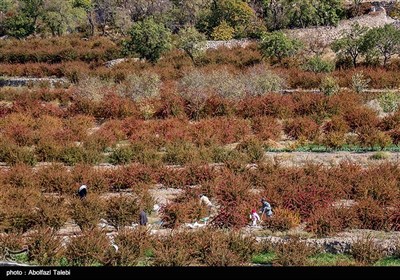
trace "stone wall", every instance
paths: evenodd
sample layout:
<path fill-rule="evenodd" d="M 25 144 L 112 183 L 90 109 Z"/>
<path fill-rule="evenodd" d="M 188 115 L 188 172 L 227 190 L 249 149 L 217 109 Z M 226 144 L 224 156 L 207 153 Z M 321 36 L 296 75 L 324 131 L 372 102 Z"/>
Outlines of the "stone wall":
<path fill-rule="evenodd" d="M 246 47 L 255 41 L 245 39 L 241 40 L 231 39 L 233 40 L 223 41 L 208 41 L 207 40 L 205 49 L 216 49 L 223 46 L 228 48 L 239 47 L 245 48 Z"/>
<path fill-rule="evenodd" d="M 56 86 L 67 87 L 71 84 L 70 83 L 67 79 L 63 78 L 54 78 L 50 77 L 42 78 L 17 77 L 16 77 L 0 77 L 0 87 L 4 87 L 6 86 L 13 87 L 34 86 L 38 86 L 43 85 L 47 87 L 54 87 Z"/>

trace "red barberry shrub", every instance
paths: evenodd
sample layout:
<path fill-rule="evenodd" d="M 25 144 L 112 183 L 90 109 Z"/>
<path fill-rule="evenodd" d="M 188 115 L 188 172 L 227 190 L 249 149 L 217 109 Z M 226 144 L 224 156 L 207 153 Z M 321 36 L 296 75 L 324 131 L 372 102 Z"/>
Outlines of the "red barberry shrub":
<path fill-rule="evenodd" d="M 215 191 L 216 197 L 220 205 L 220 209 L 218 215 L 212 220 L 212 224 L 217 227 L 238 228 L 242 227 L 249 223 L 249 217 L 251 210 L 256 207 L 255 203 L 256 199 L 255 195 L 249 192 L 251 187 L 248 179 L 242 175 L 236 174 L 229 170 L 224 170 L 214 181 Z"/>
<path fill-rule="evenodd" d="M 371 198 L 365 198 L 358 201 L 358 203 L 354 206 L 360 222 L 360 228 L 366 229 L 379 230 L 390 230 L 390 220 L 387 211 L 380 205 L 376 201 Z"/>
<path fill-rule="evenodd" d="M 398 185 L 399 176 L 397 175 L 399 170 L 397 166 L 393 164 L 385 163 L 380 165 L 371 167 L 360 172 L 357 180 L 354 185 L 355 196 L 360 199 L 372 198 L 375 201 L 381 205 L 385 206 L 390 205 L 396 202 L 400 195 L 399 184 Z"/>
<path fill-rule="evenodd" d="M 138 164 L 133 164 L 131 165 L 119 167 L 110 171 L 107 175 L 109 179 L 109 186 L 111 190 L 116 191 L 123 189 L 127 189 L 130 188 L 134 190 L 136 185 L 137 186 L 140 184 L 147 184 L 152 183 L 154 179 L 152 173 L 152 168 L 144 165 Z"/>
<path fill-rule="evenodd" d="M 67 260 L 69 265 L 76 266 L 82 266 L 109 265 L 113 262 L 115 255 L 115 249 L 111 245 L 110 241 L 105 232 L 97 229 L 93 229 L 84 232 L 79 236 L 72 237 L 70 241 L 66 246 L 64 255 Z"/>
<path fill-rule="evenodd" d="M 0 123 L 0 128 L 5 138 L 9 139 L 14 143 L 20 146 L 29 146 L 34 144 L 35 135 L 34 132 L 34 127 L 36 123 L 35 119 L 30 115 L 26 113 L 14 113 L 6 116 Z"/>
<path fill-rule="evenodd" d="M 191 131 L 193 140 L 196 144 L 201 145 L 205 145 L 209 146 L 213 144 L 225 144 L 234 143 L 239 141 L 243 139 L 246 135 L 250 135 L 251 131 L 250 122 L 244 119 L 233 117 L 218 117 L 214 118 L 201 120 L 193 125 Z"/>
<path fill-rule="evenodd" d="M 301 218 L 300 220 L 300 216 L 298 213 L 288 209 L 278 207 L 274 209 L 273 210 L 273 214 L 270 218 L 265 215 L 262 216 L 263 224 L 264 225 L 269 229 L 276 231 L 287 231 L 296 227 L 300 224 Z"/>
<path fill-rule="evenodd" d="M 343 117 L 346 121 L 350 128 L 354 131 L 359 128 L 364 127 L 374 127 L 378 124 L 379 120 L 375 112 L 371 109 L 363 107 L 359 107 L 357 108 L 352 108 L 348 110 L 347 110 L 343 113 Z"/>
<path fill-rule="evenodd" d="M 342 230 L 342 225 L 340 219 L 337 214 L 333 207 L 327 207 L 325 208 L 318 208 L 313 211 L 310 216 L 307 220 L 307 224 L 306 229 L 311 232 L 316 234 L 317 236 L 322 237 L 329 236 Z"/>
<path fill-rule="evenodd" d="M 292 116 L 295 106 L 292 96 L 275 93 L 270 93 L 260 97 L 249 97 L 245 98 L 239 102 L 238 107 L 238 112 L 240 116 L 245 117 L 270 116 L 278 118 L 287 118 Z"/>
<path fill-rule="evenodd" d="M 0 211 L 0 217 L 3 217 L 0 221 L 0 227 L 6 232 L 20 232 L 24 233 L 36 226 L 38 221 L 38 217 L 36 211 L 37 202 L 39 199 L 40 194 L 38 191 L 31 188 L 11 188 L 4 191 L 0 197 L 1 206 Z"/>
<path fill-rule="evenodd" d="M 307 218 L 311 215 L 316 208 L 326 207 L 331 204 L 333 200 L 333 196 L 331 190 L 329 190 L 327 186 L 320 186 L 313 184 L 297 185 L 292 186 L 283 192 L 283 206 L 294 211 L 298 211 L 302 219 Z"/>
<path fill-rule="evenodd" d="M 121 119 L 132 116 L 138 117 L 139 113 L 137 108 L 135 104 L 131 99 L 125 98 L 119 96 L 114 93 L 111 93 L 104 96 L 99 104 L 98 110 L 96 113 L 96 117 L 100 118 L 111 119 Z"/>
<path fill-rule="evenodd" d="M 395 205 L 390 208 L 390 214 L 389 218 L 391 223 L 391 229 L 395 231 L 400 231 L 400 203 L 398 200 Z M 398 249 L 400 249 L 399 247 Z"/>
<path fill-rule="evenodd" d="M 186 192 L 174 199 L 171 203 L 164 205 L 161 209 L 162 216 L 163 226 L 170 228 L 175 228 L 185 223 L 192 223 L 198 221 L 202 218 L 207 216 L 207 209 L 201 205 L 198 196 L 194 193 L 190 193 Z"/>
<path fill-rule="evenodd" d="M 318 120 L 322 120 L 327 114 L 327 107 L 326 109 L 327 98 L 323 95 L 312 93 L 295 93 L 293 96 L 293 101 L 295 102 L 295 106 L 294 113 L 298 116 L 308 116 Z"/>
<path fill-rule="evenodd" d="M 336 115 L 335 115 L 327 122 L 323 125 L 323 129 L 325 133 L 338 132 L 342 133 L 346 133 L 348 132 L 350 128 L 347 123 L 343 117 L 344 116 Z"/>
<path fill-rule="evenodd" d="M 56 235 L 56 231 L 49 227 L 42 227 L 37 229 L 33 234 L 29 236 L 28 241 L 28 257 L 31 262 L 40 265 L 47 266 L 54 265 L 58 265 L 58 262 L 62 254 L 63 249 L 62 244 L 62 238 Z"/>
<path fill-rule="evenodd" d="M 64 225 L 68 218 L 68 214 L 66 209 L 65 198 L 58 196 L 46 195 L 42 195 L 37 203 L 36 216 L 37 214 L 37 224 L 42 227 L 49 227 L 55 230 L 59 230 Z"/>
<path fill-rule="evenodd" d="M 6 171 L 2 171 L 1 177 L 3 186 L 8 186 L 20 188 L 32 188 L 37 187 L 37 178 L 34 173 L 32 169 L 32 168 L 25 164 L 17 164 Z"/>
<path fill-rule="evenodd" d="M 115 261 L 115 265 L 120 266 L 133 266 L 137 265 L 139 261 L 145 258 L 146 251 L 151 250 L 152 244 L 152 238 L 150 234 L 150 230 L 143 227 L 139 227 L 134 229 L 123 229 L 119 230 L 117 235 L 114 238 L 114 243 L 118 246 L 118 250 L 116 254 Z"/>
<path fill-rule="evenodd" d="M 290 137 L 294 139 L 298 139 L 303 138 L 310 140 L 314 140 L 317 136 L 319 131 L 319 127 L 317 123 L 310 118 L 308 117 L 297 117 L 287 122 L 284 128 L 285 133 Z"/>
<path fill-rule="evenodd" d="M 71 173 L 73 184 L 76 188 L 83 184 L 87 185 L 90 189 L 92 191 L 101 193 L 106 191 L 110 189 L 110 183 L 107 171 L 105 170 L 99 169 L 89 165 L 81 164 L 77 164 L 79 165 L 74 166 Z"/>
<path fill-rule="evenodd" d="M 368 126 L 362 126 L 357 129 L 356 132 L 358 134 L 358 138 L 357 138 L 360 145 L 360 146 L 367 147 L 371 148 L 378 147 L 381 149 L 388 146 L 392 144 L 390 136 L 374 127 Z"/>
<path fill-rule="evenodd" d="M 400 126 L 400 112 L 398 109 L 397 111 L 382 118 L 379 123 L 379 128 L 385 131 L 386 131 L 399 128 Z"/>
<path fill-rule="evenodd" d="M 48 166 L 42 167 L 38 170 L 36 174 L 39 186 L 43 192 L 57 192 L 61 194 L 70 194 L 76 191 L 73 183 L 72 178 L 70 173 L 66 167 L 60 164 L 52 164 Z"/>
<path fill-rule="evenodd" d="M 79 227 L 83 231 L 91 230 L 97 227 L 97 226 L 100 221 L 101 217 L 104 217 L 104 203 L 97 194 L 91 194 L 91 195 L 82 200 L 77 197 L 73 197 L 70 203 L 69 208 L 69 215 Z"/>
<path fill-rule="evenodd" d="M 169 92 L 172 90 L 166 90 L 168 91 L 163 91 L 161 92 L 159 105 L 156 109 L 155 116 L 158 117 L 162 118 L 177 117 L 182 118 L 186 117 L 185 113 L 184 100 L 180 96 L 173 92 Z"/>
<path fill-rule="evenodd" d="M 395 129 L 391 130 L 386 134 L 389 135 L 392 142 L 394 144 L 397 146 L 399 145 L 400 141 L 400 129 Z"/>
<path fill-rule="evenodd" d="M 136 198 L 132 196 L 119 194 L 118 196 L 114 196 L 108 199 L 105 203 L 105 218 L 109 224 L 113 226 L 118 230 L 122 227 L 131 225 L 133 223 L 138 223 L 138 219 L 140 210 L 140 202 Z"/>
<path fill-rule="evenodd" d="M 281 125 L 276 118 L 265 116 L 259 116 L 261 117 L 256 117 L 252 119 L 252 127 L 253 131 L 257 138 L 264 141 L 265 140 L 270 140 L 268 139 L 275 140 L 275 141 L 280 139 L 282 131 L 282 127 Z"/>

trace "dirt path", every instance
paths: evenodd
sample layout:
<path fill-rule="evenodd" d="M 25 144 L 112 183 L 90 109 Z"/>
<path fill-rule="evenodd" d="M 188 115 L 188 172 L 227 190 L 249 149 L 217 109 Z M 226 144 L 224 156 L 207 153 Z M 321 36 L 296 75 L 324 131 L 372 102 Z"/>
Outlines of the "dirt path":
<path fill-rule="evenodd" d="M 363 153 L 355 152 L 297 152 L 266 152 L 266 159 L 280 165 L 289 167 L 302 166 L 308 163 L 323 164 L 321 165 L 329 166 L 336 165 L 344 161 L 355 163 L 365 166 L 380 164 L 384 161 L 399 163 L 400 157 L 400 152 L 385 152 L 384 154 L 386 158 L 381 160 L 370 158 L 377 153 L 375 152 L 361 152 Z"/>

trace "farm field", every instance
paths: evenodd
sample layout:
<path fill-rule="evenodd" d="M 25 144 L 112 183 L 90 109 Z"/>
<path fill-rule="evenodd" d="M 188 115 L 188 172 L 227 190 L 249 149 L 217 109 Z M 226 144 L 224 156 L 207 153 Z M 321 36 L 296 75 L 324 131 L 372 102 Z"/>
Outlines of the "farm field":
<path fill-rule="evenodd" d="M 97 102 L 76 95 L 80 88 L 18 88 L 5 87 L 0 90 L 2 97 L 1 185 L 2 241 L 5 247 L 16 250 L 25 244 L 34 255 L 22 255 L 21 260 L 46 265 L 163 265 L 177 257 L 169 250 L 195 238 L 199 238 L 198 250 L 185 252 L 173 265 L 229 265 L 279 262 L 274 244 L 280 244 L 282 237 L 294 235 L 310 241 L 329 236 L 332 241 L 316 245 L 331 253 L 348 254 L 342 259 L 328 260 L 339 265 L 355 265 L 359 261 L 350 256 L 349 243 L 374 241 L 392 252 L 398 238 L 399 220 L 398 153 L 393 131 L 398 126 L 395 112 L 383 116 L 369 108 L 365 96 L 347 90 L 332 96 L 304 92 L 291 94 L 271 93 L 265 96 L 235 101 L 227 99 L 207 100 L 199 117 L 190 117 L 190 107 L 180 95 L 166 92 L 167 97 L 146 100 L 147 106 L 110 92 Z M 248 213 L 254 208 L 258 210 L 260 197 L 267 197 L 274 208 L 274 217 L 264 218 L 260 227 L 249 227 Z M 217 212 L 207 223 L 207 228 L 189 228 L 207 216 L 207 209 L 198 202 L 199 193 L 206 193 L 217 207 Z M 219 246 L 233 256 L 221 263 L 221 256 L 196 256 L 198 251 Z M 149 240 L 133 259 L 131 249 L 125 252 L 115 251 L 109 238 L 120 248 L 131 242 L 131 246 L 138 246 L 135 240 Z M 76 261 L 77 250 L 91 251 L 99 241 L 110 250 Z M 149 225 L 147 229 L 132 228 L 141 207 L 149 213 Z M 325 256 L 322 251 L 308 252 L 308 257 L 296 265 L 317 265 Z M 89 185 L 88 199 L 82 202 L 74 195 L 81 184 Z M 226 238 L 237 238 L 246 254 L 227 247 Z M 337 129 L 342 146 L 326 145 L 327 138 Z M 206 235 L 216 235 L 221 239 L 218 244 L 206 243 Z M 217 114 L 207 106 L 220 106 L 225 103 L 230 107 Z M 144 115 L 139 107 L 152 106 L 152 115 Z M 394 264 L 382 257 L 370 264 Z M 162 207 L 158 213 L 151 210 L 156 203 Z M 76 235 L 86 239 L 85 244 L 79 244 Z M 300 124 L 295 131 L 292 127 L 297 119 Z M 164 109 L 174 107 L 178 115 Z M 265 253 L 275 261 L 264 261 Z M 269 111 L 263 111 L 271 105 L 278 107 Z M 159 247 L 157 241 L 172 247 Z M 272 103 L 276 98 L 287 103 Z M 294 239 L 294 246 L 304 246 Z M 366 136 L 360 133 L 364 129 L 369 132 Z M 317 111 L 306 108 L 320 106 Z M 179 230 L 172 237 L 171 229 Z M 343 103 L 344 97 L 353 101 Z M 332 125 L 335 120 L 340 128 Z M 366 115 L 371 121 L 365 122 Z"/>
<path fill-rule="evenodd" d="M 395 25 L 400 6 L 365 2 L 356 8 L 347 3 L 338 15 L 337 22 L 317 23 L 334 34 L 329 44 L 307 35 L 315 22 L 305 23 L 293 14 L 290 22 L 280 27 L 268 21 L 268 9 L 258 7 L 254 1 L 211 1 L 248 5 L 268 29 L 260 31 L 249 22 L 240 30 L 240 24 L 222 20 L 210 30 L 213 20 L 204 25 L 200 16 L 193 30 L 172 21 L 176 15 L 147 20 L 137 15 L 128 32 L 123 32 L 116 19 L 102 26 L 98 21 L 91 35 L 90 25 L 69 27 L 62 32 L 48 23 L 49 17 L 43 16 L 31 34 L 22 36 L 11 4 L 0 6 L 0 68 L 0 265 L 8 264 L 70 267 L 79 266 L 400 266 L 400 260 L 400 70 L 397 49 L 389 54 L 381 52 L 378 37 L 388 33 L 400 49 L 400 32 Z M 157 44 L 149 53 L 135 45 L 145 28 L 157 30 Z M 350 30 L 363 40 L 355 58 L 345 49 Z M 261 215 L 262 197 L 272 205 L 272 216 Z M 83 200 L 77 195 L 78 187 L 87 185 L 88 195 Z M 143 210 L 149 219 L 146 226 L 139 225 L 139 214 Z M 252 226 L 251 211 L 260 212 L 260 221 Z M 201 193 L 211 199 L 211 208 L 201 203 Z M 287 50 L 270 49 L 276 41 Z M 103 13 L 93 10 L 97 22 Z M 352 22 L 366 23 L 365 30 Z M 388 9 L 376 11 L 374 4 Z M 77 4 L 73 8 L 89 12 Z M 171 41 L 160 50 L 167 37 Z M 201 44 L 203 49 L 192 49 Z"/>

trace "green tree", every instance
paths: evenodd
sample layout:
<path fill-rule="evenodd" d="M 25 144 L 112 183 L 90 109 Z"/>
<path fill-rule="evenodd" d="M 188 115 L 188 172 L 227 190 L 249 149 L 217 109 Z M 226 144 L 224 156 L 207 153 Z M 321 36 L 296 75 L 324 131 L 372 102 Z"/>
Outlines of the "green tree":
<path fill-rule="evenodd" d="M 31 19 L 24 14 L 20 13 L 22 14 L 15 14 L 10 17 L 7 18 L 4 23 L 4 27 L 7 35 L 14 37 L 19 39 L 24 38 L 34 33 L 35 29 L 35 28 Z"/>
<path fill-rule="evenodd" d="M 171 16 L 173 19 L 174 25 L 180 28 L 186 25 L 194 26 L 198 23 L 200 18 L 203 13 L 208 12 L 211 6 L 212 0 L 193 0 L 189 1 L 185 0 L 171 0 L 173 7 L 171 12 Z"/>
<path fill-rule="evenodd" d="M 375 54 L 383 57 L 383 66 L 387 67 L 387 63 L 394 54 L 399 53 L 400 49 L 400 31 L 392 25 L 388 24 L 386 26 L 373 28 L 366 33 L 364 43 L 364 47 L 363 51 L 368 54 L 369 53 Z"/>
<path fill-rule="evenodd" d="M 304 28 L 310 25 L 318 25 L 319 19 L 318 21 L 317 14 L 317 8 L 314 4 L 312 0 L 294 0 L 290 1 L 287 1 L 292 4 L 291 9 L 288 16 L 290 20 L 290 21 L 289 25 L 293 27 L 299 27 Z"/>
<path fill-rule="evenodd" d="M 290 4 L 287 0 L 263 0 L 264 6 L 264 19 L 266 23 L 269 30 L 275 30 L 282 29 L 288 27 L 289 23 L 290 23 L 290 19 L 288 15 L 291 9 Z"/>
<path fill-rule="evenodd" d="M 269 29 L 274 30 L 290 27 L 300 27 L 302 28 L 310 26 L 314 26 L 337 25 L 340 19 L 343 15 L 343 0 L 264 0 L 264 17 Z"/>
<path fill-rule="evenodd" d="M 94 11 L 96 23 L 98 27 L 101 31 L 103 36 L 104 35 L 105 35 L 106 30 L 106 26 L 114 27 L 115 26 L 116 16 L 117 9 L 119 2 L 118 0 L 93 0 Z"/>
<path fill-rule="evenodd" d="M 14 1 L 10 0 L 0 0 L 0 13 L 4 13 L 4 14 L 8 12 L 11 8 L 13 3 L 12 2 Z"/>
<path fill-rule="evenodd" d="M 343 0 L 313 0 L 313 4 L 316 10 L 316 22 L 315 22 L 310 25 L 318 25 L 327 26 L 331 25 L 336 26 L 339 22 L 340 19 L 344 17 L 344 7 Z"/>
<path fill-rule="evenodd" d="M 60 36 L 68 30 L 73 30 L 84 22 L 85 18 L 85 12 L 83 8 L 74 7 L 74 0 L 46 0 L 44 6 L 44 11 L 42 17 L 41 17 L 46 27 L 49 29 L 53 36 L 57 35 Z"/>
<path fill-rule="evenodd" d="M 205 48 L 206 44 L 206 40 L 205 35 L 197 31 L 195 27 L 187 27 L 185 28 L 180 30 L 178 34 L 179 36 L 177 47 L 183 49 L 188 56 L 189 56 L 193 63 L 194 64 L 196 64 L 195 59 L 204 53 Z"/>
<path fill-rule="evenodd" d="M 260 43 L 259 48 L 261 52 L 264 57 L 269 57 L 277 59 L 280 64 L 283 58 L 290 57 L 298 53 L 298 52 L 302 47 L 302 43 L 296 39 L 289 38 L 287 35 L 280 31 L 275 31 L 271 33 L 266 33 L 262 38 Z"/>
<path fill-rule="evenodd" d="M 80 8 L 84 10 L 85 11 L 87 20 L 90 27 L 89 34 L 91 36 L 93 36 L 95 32 L 95 20 L 94 7 L 94 3 L 91 1 L 93 0 L 73 0 L 73 7 L 76 8 Z"/>
<path fill-rule="evenodd" d="M 226 21 L 222 21 L 219 25 L 214 28 L 212 33 L 211 34 L 211 38 L 214 40 L 230 40 L 233 38 L 234 30 Z"/>
<path fill-rule="evenodd" d="M 42 14 L 44 9 L 44 0 L 19 0 L 21 3 L 21 13 L 25 15 L 31 20 L 34 27 L 36 29 L 37 22 L 39 18 Z"/>
<path fill-rule="evenodd" d="M 172 6 L 171 1 L 167 0 L 116 0 L 120 2 L 123 9 L 128 10 L 132 21 L 135 22 L 143 20 L 149 17 L 157 18 L 158 20 L 162 21 L 164 16 L 171 10 Z"/>
<path fill-rule="evenodd" d="M 128 53 L 137 53 L 140 57 L 148 60 L 153 63 L 157 61 L 164 52 L 168 51 L 171 47 L 171 33 L 164 25 L 156 23 L 152 18 L 148 18 L 140 22 L 135 23 L 130 30 L 130 40 L 126 42 L 125 47 L 125 51 Z"/>
<path fill-rule="evenodd" d="M 7 8 L 10 9 L 3 23 L 6 34 L 18 38 L 23 38 L 35 33 L 39 17 L 42 15 L 44 3 L 44 0 L 19 0 L 14 2 L 11 6 L 5 2 L 1 5 L 3 9 Z"/>
<path fill-rule="evenodd" d="M 236 35 L 241 36 L 246 36 L 245 31 L 253 21 L 256 16 L 252 8 L 245 1 L 241 0 L 214 0 L 211 6 L 211 11 L 208 16 L 207 33 L 209 36 L 214 29 L 214 28 L 220 25 L 224 21 L 235 30 Z"/>
<path fill-rule="evenodd" d="M 6 16 L 11 10 L 13 5 L 12 4 L 11 0 L 0 0 L 0 36 L 2 36 L 6 34 L 5 23 L 7 17 Z"/>
<path fill-rule="evenodd" d="M 357 59 L 365 50 L 365 34 L 369 28 L 361 26 L 357 23 L 354 23 L 350 30 L 344 30 L 341 37 L 333 42 L 332 47 L 333 51 L 341 58 L 347 58 L 351 59 L 353 66 L 356 67 L 357 63 Z"/>

